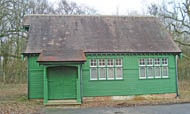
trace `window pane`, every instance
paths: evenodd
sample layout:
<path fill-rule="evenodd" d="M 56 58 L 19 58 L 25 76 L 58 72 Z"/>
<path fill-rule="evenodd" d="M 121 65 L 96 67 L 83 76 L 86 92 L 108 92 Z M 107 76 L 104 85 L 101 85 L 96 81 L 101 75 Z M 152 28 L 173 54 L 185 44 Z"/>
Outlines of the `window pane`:
<path fill-rule="evenodd" d="M 112 67 L 110 66 L 114 66 L 114 59 L 107 59 L 107 66 Z"/>
<path fill-rule="evenodd" d="M 108 79 L 114 79 L 114 68 L 107 68 L 107 75 Z"/>
<path fill-rule="evenodd" d="M 154 70 L 153 67 L 147 67 L 147 74 L 148 78 L 153 78 L 154 74 Z"/>
<path fill-rule="evenodd" d="M 105 66 L 105 59 L 99 59 L 99 66 L 101 67 Z"/>
<path fill-rule="evenodd" d="M 97 68 L 90 68 L 90 72 L 91 74 L 90 73 L 91 80 L 97 80 Z"/>
<path fill-rule="evenodd" d="M 99 68 L 99 78 L 100 80 L 105 79 L 106 79 L 106 68 Z"/>
<path fill-rule="evenodd" d="M 146 78 L 146 67 L 139 67 L 139 74 L 140 72 L 139 77 L 142 78 Z"/>
<path fill-rule="evenodd" d="M 161 68 L 158 66 L 156 66 L 155 69 L 155 76 L 156 78 L 160 78 L 161 76 Z"/>
<path fill-rule="evenodd" d="M 118 67 L 120 68 L 116 68 L 116 79 L 122 79 L 123 77 L 123 75 L 122 68 Z"/>
<path fill-rule="evenodd" d="M 159 58 L 155 58 L 154 61 L 155 66 L 160 66 L 160 59 Z"/>
<path fill-rule="evenodd" d="M 164 77 L 168 77 L 168 67 L 167 66 L 163 66 L 162 69 L 162 76 Z"/>
<path fill-rule="evenodd" d="M 97 60 L 95 59 L 91 59 L 90 62 L 90 66 L 93 67 L 97 66 Z"/>
<path fill-rule="evenodd" d="M 166 58 L 162 58 L 162 65 L 168 65 L 168 59 Z"/>
<path fill-rule="evenodd" d="M 122 66 L 122 59 L 115 59 L 116 65 L 117 66 Z"/>
<path fill-rule="evenodd" d="M 153 64 L 153 59 L 152 58 L 148 58 L 147 60 L 147 64 L 148 66 L 152 66 Z"/>
<path fill-rule="evenodd" d="M 144 66 L 145 64 L 145 58 L 140 58 L 139 61 L 139 65 Z"/>

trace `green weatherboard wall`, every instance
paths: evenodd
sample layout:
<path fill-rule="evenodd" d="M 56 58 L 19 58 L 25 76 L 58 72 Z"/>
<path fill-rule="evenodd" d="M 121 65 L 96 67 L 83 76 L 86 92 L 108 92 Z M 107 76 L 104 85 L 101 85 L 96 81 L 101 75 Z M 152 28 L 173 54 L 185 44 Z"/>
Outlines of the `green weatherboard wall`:
<path fill-rule="evenodd" d="M 44 83 L 43 78 L 43 66 L 38 64 L 36 61 L 38 57 L 38 56 L 31 55 L 29 56 L 28 57 L 28 97 L 31 98 L 43 98 L 43 81 Z"/>
<path fill-rule="evenodd" d="M 175 59 L 176 61 L 175 55 L 169 54 L 163 54 L 159 55 L 151 54 L 101 54 L 89 54 L 90 53 L 86 54 L 86 56 L 87 61 L 82 65 L 82 71 L 81 88 L 82 96 L 109 96 L 130 95 L 141 94 L 162 93 L 175 93 L 176 91 L 176 69 L 175 64 L 176 66 Z M 89 61 L 90 58 L 123 58 L 123 80 L 90 80 Z M 168 74 L 169 78 L 153 79 L 139 79 L 139 71 L 138 60 L 142 57 L 153 57 L 151 58 L 158 57 L 167 57 L 168 59 Z M 29 98 L 43 98 L 43 66 L 38 64 L 36 61 L 38 57 L 39 56 L 28 56 L 28 78 Z"/>
<path fill-rule="evenodd" d="M 173 55 L 133 55 L 135 54 L 127 55 L 123 54 L 117 55 L 118 54 L 108 55 L 101 55 L 91 54 L 91 56 L 89 55 L 85 56 L 87 57 L 87 61 L 83 66 L 82 70 L 83 74 L 82 73 L 82 78 L 83 96 L 110 96 L 129 95 L 142 94 L 161 93 L 175 93 L 176 91 L 176 81 L 175 60 L 175 56 Z M 90 80 L 89 63 L 89 59 L 91 58 L 123 58 L 123 80 Z M 168 67 L 169 71 L 168 73 L 169 77 L 168 79 L 139 79 L 138 59 L 142 57 L 168 57 L 168 61 L 169 63 Z"/>

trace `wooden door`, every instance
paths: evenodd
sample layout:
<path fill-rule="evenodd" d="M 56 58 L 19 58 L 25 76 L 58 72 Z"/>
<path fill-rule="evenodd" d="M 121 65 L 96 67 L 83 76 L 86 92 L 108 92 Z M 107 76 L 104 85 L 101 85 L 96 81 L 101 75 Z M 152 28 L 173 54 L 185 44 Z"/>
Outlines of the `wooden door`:
<path fill-rule="evenodd" d="M 75 67 L 51 67 L 49 68 L 48 69 L 48 99 L 65 99 L 76 98 L 76 84 L 77 72 L 77 68 Z"/>

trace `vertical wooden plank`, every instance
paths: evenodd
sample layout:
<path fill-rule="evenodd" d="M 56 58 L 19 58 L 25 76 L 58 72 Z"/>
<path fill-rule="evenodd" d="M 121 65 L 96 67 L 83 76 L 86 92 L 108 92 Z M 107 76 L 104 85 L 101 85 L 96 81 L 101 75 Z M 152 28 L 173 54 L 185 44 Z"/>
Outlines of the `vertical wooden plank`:
<path fill-rule="evenodd" d="M 29 99 L 36 98 L 43 98 L 43 88 L 44 82 L 43 84 L 44 80 L 43 76 L 44 74 L 44 66 L 41 65 L 40 67 L 38 62 L 36 62 L 38 57 L 39 56 L 33 56 L 29 55 L 27 56 L 28 62 L 28 69 L 27 67 L 28 73 L 28 91 L 29 91 L 28 93 Z"/>
<path fill-rule="evenodd" d="M 47 67 L 45 65 L 44 70 L 44 98 L 43 102 L 45 105 L 48 101 L 48 87 L 47 74 Z"/>
<path fill-rule="evenodd" d="M 178 97 L 179 96 L 178 87 L 178 75 L 177 62 L 178 56 L 176 56 L 178 55 L 174 56 L 175 70 L 176 68 L 175 73 L 176 76 L 175 77 L 176 83 L 175 81 L 176 86 L 175 84 L 176 88 L 176 96 Z"/>
<path fill-rule="evenodd" d="M 81 72 L 80 68 L 81 68 L 79 64 L 77 67 L 78 72 L 77 85 L 77 102 L 81 103 L 81 95 L 80 88 L 81 90 L 80 84 L 81 78 L 80 80 L 81 76 L 81 74 L 80 70 Z"/>
<path fill-rule="evenodd" d="M 28 100 L 30 97 L 30 92 L 29 94 L 30 91 L 29 86 L 30 82 L 29 77 L 29 56 L 27 56 L 27 84 L 28 82 L 27 87 L 27 92 L 28 96 L 27 94 Z"/>

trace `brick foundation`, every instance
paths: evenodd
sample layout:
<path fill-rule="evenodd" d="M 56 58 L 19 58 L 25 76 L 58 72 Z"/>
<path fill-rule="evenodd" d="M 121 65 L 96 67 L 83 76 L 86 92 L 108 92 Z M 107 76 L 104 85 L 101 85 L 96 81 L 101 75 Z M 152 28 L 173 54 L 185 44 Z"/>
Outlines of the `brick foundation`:
<path fill-rule="evenodd" d="M 92 102 L 103 101 L 101 102 L 108 101 L 112 101 L 127 100 L 137 100 L 141 99 L 139 100 L 158 99 L 165 99 L 174 98 L 176 97 L 176 93 L 166 93 L 164 94 L 154 94 L 142 95 L 138 95 L 122 96 L 105 96 L 89 97 L 83 97 L 83 102 Z"/>

